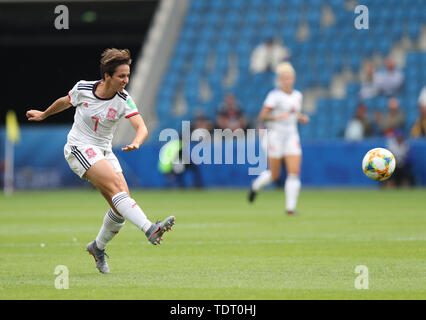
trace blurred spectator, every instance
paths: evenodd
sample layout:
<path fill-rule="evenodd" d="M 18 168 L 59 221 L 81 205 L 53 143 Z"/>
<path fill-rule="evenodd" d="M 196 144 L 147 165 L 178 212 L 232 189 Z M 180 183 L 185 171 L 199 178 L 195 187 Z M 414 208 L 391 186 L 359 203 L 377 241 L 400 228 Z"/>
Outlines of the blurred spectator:
<path fill-rule="evenodd" d="M 214 128 L 214 126 L 212 122 L 205 116 L 204 112 L 200 109 L 196 111 L 195 117 L 191 125 L 191 132 L 197 129 L 205 129 L 211 134 Z"/>
<path fill-rule="evenodd" d="M 411 129 L 411 136 L 416 138 L 421 137 L 426 137 L 426 85 L 422 90 L 419 97 L 418 101 L 419 111 L 419 116 Z"/>
<path fill-rule="evenodd" d="M 219 106 L 218 113 L 216 120 L 216 128 L 223 129 L 228 129 L 234 130 L 239 128 L 244 130 L 247 129 L 247 121 L 241 110 L 240 106 L 236 99 L 234 95 L 230 93 L 225 95 L 224 102 Z"/>
<path fill-rule="evenodd" d="M 388 99 L 388 113 L 385 115 L 383 115 L 378 111 L 375 112 L 376 123 L 377 123 L 380 133 L 381 134 L 387 137 L 391 137 L 395 135 L 395 130 L 399 129 L 403 129 L 404 123 L 404 113 L 400 109 L 399 103 L 398 99 L 393 97 Z"/>
<path fill-rule="evenodd" d="M 410 155 L 410 147 L 404 138 L 403 131 L 399 129 L 395 131 L 395 135 L 387 141 L 387 147 L 393 154 L 395 156 L 396 164 L 395 170 L 391 177 L 383 183 L 384 186 L 389 187 L 413 186 L 415 182 L 414 177 L 411 170 Z"/>
<path fill-rule="evenodd" d="M 419 96 L 418 100 L 418 104 L 421 106 L 426 106 L 426 86 L 424 86 Z"/>
<path fill-rule="evenodd" d="M 179 139 L 171 140 L 168 142 L 161 148 L 159 156 L 158 169 L 166 178 L 169 186 L 176 186 L 180 188 L 192 187 L 197 188 L 203 188 L 203 183 L 200 171 L 197 165 L 192 162 L 190 156 L 188 160 L 182 150 L 182 138 L 180 137 Z M 185 177 L 187 171 L 191 171 L 192 175 L 192 185 L 187 185 Z"/>
<path fill-rule="evenodd" d="M 251 73 L 259 73 L 267 71 L 275 71 L 277 65 L 284 60 L 290 57 L 290 54 L 287 48 L 273 40 L 274 39 L 270 38 L 263 43 L 257 46 L 253 51 L 251 55 L 250 67 Z"/>
<path fill-rule="evenodd" d="M 370 136 L 372 133 L 372 126 L 371 122 L 368 118 L 368 112 L 366 104 L 360 103 L 357 108 L 354 117 L 348 124 L 345 131 L 345 139 L 350 140 L 357 141 L 361 140 L 366 137 Z"/>
<path fill-rule="evenodd" d="M 383 94 L 387 96 L 393 95 L 399 92 L 403 85 L 404 79 L 403 72 L 396 68 L 393 60 L 390 56 L 385 59 L 385 69 L 377 72 L 374 81 L 377 81 L 378 88 L 379 90 L 379 94 Z"/>
<path fill-rule="evenodd" d="M 376 68 L 373 62 L 368 62 L 365 66 L 361 81 L 361 88 L 360 90 L 359 95 L 362 100 L 369 99 L 376 97 L 379 93 L 379 87 L 377 81 L 377 79 Z"/>

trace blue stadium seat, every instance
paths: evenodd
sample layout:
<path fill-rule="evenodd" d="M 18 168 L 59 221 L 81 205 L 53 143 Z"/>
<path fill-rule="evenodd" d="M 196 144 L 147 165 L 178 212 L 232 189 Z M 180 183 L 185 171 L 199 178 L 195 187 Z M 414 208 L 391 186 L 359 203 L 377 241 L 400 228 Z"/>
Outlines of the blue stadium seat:
<path fill-rule="evenodd" d="M 231 27 L 236 27 L 239 22 L 240 24 L 241 18 L 241 16 L 238 11 L 230 11 L 232 12 L 228 12 L 224 18 L 224 22 L 228 28 Z"/>
<path fill-rule="evenodd" d="M 190 14 L 186 17 L 185 22 L 185 26 L 190 27 L 195 29 L 198 27 L 202 20 L 202 15 L 196 14 Z"/>
<path fill-rule="evenodd" d="M 377 18 L 381 23 L 385 23 L 387 24 L 392 18 L 393 13 L 393 9 L 388 5 L 383 7 L 379 10 L 375 12 L 377 12 Z"/>
<path fill-rule="evenodd" d="M 417 40 L 418 36 L 419 37 L 421 24 L 416 21 L 410 21 L 407 27 L 407 29 L 406 31 L 409 37 L 413 40 Z"/>
<path fill-rule="evenodd" d="M 267 26 L 271 26 L 274 30 L 276 29 L 276 25 L 280 23 L 284 18 L 281 13 L 281 12 L 275 9 L 274 10 L 267 13 L 266 19 L 268 22 Z"/>
<path fill-rule="evenodd" d="M 412 5 L 408 8 L 407 13 L 407 21 L 414 22 L 418 23 L 421 16 L 421 14 L 417 7 L 418 6 Z"/>
<path fill-rule="evenodd" d="M 308 23 L 311 27 L 319 26 L 320 24 L 321 14 L 321 10 L 320 12 L 319 8 L 311 8 L 310 12 L 309 10 L 306 19 Z"/>
<path fill-rule="evenodd" d="M 331 68 L 332 72 L 337 73 L 341 72 L 343 68 L 343 59 L 342 55 L 337 53 L 332 53 L 334 54 L 329 56 L 329 57 L 331 64 Z"/>
<path fill-rule="evenodd" d="M 359 55 L 358 55 L 356 51 L 349 57 L 349 66 L 352 71 L 357 72 L 359 71 L 361 64 L 361 59 Z"/>
<path fill-rule="evenodd" d="M 227 1 L 223 0 L 216 0 L 214 1 L 208 1 L 209 3 L 208 5 L 210 10 L 217 11 L 218 11 L 226 7 L 227 7 Z"/>
<path fill-rule="evenodd" d="M 242 0 L 236 0 L 230 1 L 226 0 L 227 4 L 228 5 L 230 10 L 237 10 L 235 11 L 241 10 L 245 7 L 246 3 L 246 1 Z"/>
<path fill-rule="evenodd" d="M 182 31 L 180 35 L 180 40 L 182 41 L 178 43 L 178 46 L 182 46 L 186 45 L 188 41 L 192 41 L 197 35 L 196 28 L 194 28 L 191 26 L 185 26 Z"/>
<path fill-rule="evenodd" d="M 256 25 L 260 18 L 260 13 L 256 10 L 251 10 L 246 13 L 245 19 L 248 23 Z"/>
<path fill-rule="evenodd" d="M 317 74 L 317 78 L 316 82 L 319 86 L 324 88 L 328 88 L 331 82 L 332 75 L 330 71 L 326 69 L 320 69 Z"/>
<path fill-rule="evenodd" d="M 265 1 L 261 0 L 247 0 L 246 4 L 250 6 L 252 8 L 256 8 L 254 9 L 258 10 L 262 8 L 267 6 L 267 3 Z"/>
<path fill-rule="evenodd" d="M 346 92 L 347 97 L 355 98 L 357 97 L 360 90 L 360 84 L 356 83 L 350 83 L 347 85 Z"/>
<path fill-rule="evenodd" d="M 398 41 L 401 39 L 403 32 L 403 28 L 401 24 L 397 23 L 393 23 L 390 27 L 391 34 L 390 37 L 393 42 Z"/>
<path fill-rule="evenodd" d="M 299 10 L 300 10 L 300 9 L 303 5 L 303 1 L 297 0 L 288 0 L 287 2 L 286 0 L 287 7 L 288 9 Z"/>
<path fill-rule="evenodd" d="M 191 13 L 193 12 L 197 14 L 204 9 L 205 9 L 208 2 L 204 1 L 191 0 L 190 2 L 189 13 Z"/>
<path fill-rule="evenodd" d="M 333 10 L 339 9 L 343 9 L 344 7 L 344 1 L 338 0 L 327 0 L 327 2 L 331 7 L 332 5 Z"/>
<path fill-rule="evenodd" d="M 375 48 L 375 41 L 371 38 L 367 37 L 363 37 L 360 42 L 361 48 L 361 54 L 366 57 L 370 57 L 372 55 Z"/>

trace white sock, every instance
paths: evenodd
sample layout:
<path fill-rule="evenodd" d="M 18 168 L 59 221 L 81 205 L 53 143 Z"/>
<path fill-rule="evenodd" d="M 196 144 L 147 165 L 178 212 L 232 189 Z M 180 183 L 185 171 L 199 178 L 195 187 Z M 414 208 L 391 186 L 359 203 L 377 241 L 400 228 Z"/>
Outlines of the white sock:
<path fill-rule="evenodd" d="M 301 186 L 301 182 L 299 177 L 300 176 L 291 174 L 287 176 L 285 183 L 286 210 L 289 211 L 294 211 L 296 208 L 298 198 Z"/>
<path fill-rule="evenodd" d="M 252 189 L 257 192 L 263 188 L 268 185 L 272 182 L 272 175 L 270 170 L 265 170 L 253 181 L 252 185 Z"/>
<path fill-rule="evenodd" d="M 129 195 L 125 192 L 120 192 L 112 197 L 112 201 L 115 207 L 121 215 L 135 225 L 144 232 L 146 232 L 150 228 L 152 224 L 147 218 L 141 208 L 137 205 L 136 201 L 129 197 Z"/>
<path fill-rule="evenodd" d="M 101 250 L 105 249 L 108 242 L 113 239 L 116 234 L 118 233 L 125 223 L 125 219 L 115 214 L 111 208 L 104 217 L 103 224 L 96 238 L 96 246 Z"/>

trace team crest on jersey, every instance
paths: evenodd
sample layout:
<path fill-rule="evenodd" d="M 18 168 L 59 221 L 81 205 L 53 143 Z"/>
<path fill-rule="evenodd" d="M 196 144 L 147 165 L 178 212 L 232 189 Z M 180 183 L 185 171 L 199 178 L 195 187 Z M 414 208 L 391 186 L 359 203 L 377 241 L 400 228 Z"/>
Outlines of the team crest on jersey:
<path fill-rule="evenodd" d="M 97 154 L 96 153 L 93 149 L 94 148 L 90 148 L 85 151 L 85 152 L 89 158 L 90 159 L 94 158 L 94 156 L 95 158 Z"/>
<path fill-rule="evenodd" d="M 84 107 L 88 107 L 88 103 L 86 102 L 82 105 L 84 105 Z"/>
<path fill-rule="evenodd" d="M 108 111 L 107 115 L 107 119 L 111 120 L 115 120 L 117 112 L 118 111 L 112 108 L 111 107 Z"/>

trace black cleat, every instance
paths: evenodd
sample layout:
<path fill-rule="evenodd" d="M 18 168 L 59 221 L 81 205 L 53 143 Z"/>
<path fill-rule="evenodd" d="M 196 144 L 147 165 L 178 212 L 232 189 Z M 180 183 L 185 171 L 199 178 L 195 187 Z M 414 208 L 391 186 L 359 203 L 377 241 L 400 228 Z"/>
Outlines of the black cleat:
<path fill-rule="evenodd" d="M 254 202 L 255 198 L 257 194 L 257 192 L 256 192 L 252 189 L 250 189 L 248 197 L 248 201 L 251 203 Z"/>

